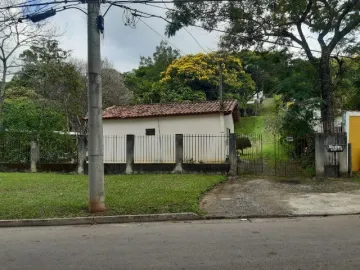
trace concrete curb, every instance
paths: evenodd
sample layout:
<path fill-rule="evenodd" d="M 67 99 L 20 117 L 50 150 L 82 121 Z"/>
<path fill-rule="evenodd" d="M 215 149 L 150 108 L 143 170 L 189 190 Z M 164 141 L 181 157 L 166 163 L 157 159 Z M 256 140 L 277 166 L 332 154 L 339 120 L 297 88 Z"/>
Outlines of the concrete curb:
<path fill-rule="evenodd" d="M 317 217 L 325 217 L 346 216 L 353 216 L 360 215 L 360 212 L 356 213 L 350 213 L 330 214 L 325 213 L 323 214 L 298 214 L 290 215 L 292 214 L 286 215 L 288 214 L 280 215 L 249 215 L 229 216 L 220 216 L 222 215 L 216 216 L 212 216 L 206 215 L 208 216 L 203 217 L 203 219 L 207 220 L 211 220 L 232 219 L 261 219 L 282 218 L 296 218 Z"/>
<path fill-rule="evenodd" d="M 28 219 L 6 220 L 0 220 L 0 227 L 17 227 L 40 226 L 53 226 L 76 225 L 89 225 L 100 224 L 123 223 L 146 222 L 176 221 L 182 221 L 199 220 L 204 218 L 194 213 L 177 213 L 169 214 L 161 214 L 139 215 L 132 215 L 110 216 L 98 216 L 86 217 L 64 218 L 40 219 Z"/>
<path fill-rule="evenodd" d="M 228 216 L 203 216 L 193 213 L 180 213 L 137 215 L 106 216 L 79 217 L 71 218 L 34 219 L 1 220 L 0 221 L 0 227 L 20 227 L 43 226 L 58 226 L 81 225 L 111 224 L 130 223 L 156 222 L 177 221 L 213 220 L 236 219 L 246 219 L 250 221 L 252 219 L 261 219 L 284 218 L 321 217 L 344 216 L 353 216 L 360 215 L 360 211 L 359 213 L 329 214 L 312 214 L 290 215 L 250 215 Z"/>

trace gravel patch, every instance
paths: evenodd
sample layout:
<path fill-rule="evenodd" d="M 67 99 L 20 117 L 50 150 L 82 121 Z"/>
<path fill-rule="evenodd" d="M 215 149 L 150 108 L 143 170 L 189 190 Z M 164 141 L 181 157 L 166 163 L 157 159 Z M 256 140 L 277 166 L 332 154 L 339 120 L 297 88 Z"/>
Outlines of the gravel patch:
<path fill-rule="evenodd" d="M 304 182 L 303 180 L 291 179 L 284 181 L 273 181 L 266 179 L 256 179 L 230 178 L 227 182 L 217 187 L 206 195 L 201 202 L 201 208 L 207 212 L 209 216 L 227 216 L 227 217 L 256 215 L 254 216 L 269 216 L 303 214 L 338 214 L 355 213 L 360 212 L 360 184 L 344 181 L 316 181 L 316 180 Z"/>

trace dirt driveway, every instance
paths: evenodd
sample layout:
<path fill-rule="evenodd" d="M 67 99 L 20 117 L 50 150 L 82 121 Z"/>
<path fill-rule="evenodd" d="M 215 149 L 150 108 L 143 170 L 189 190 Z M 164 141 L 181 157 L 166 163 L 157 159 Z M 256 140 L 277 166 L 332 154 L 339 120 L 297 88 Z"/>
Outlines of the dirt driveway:
<path fill-rule="evenodd" d="M 346 181 L 333 181 L 329 180 L 320 182 L 316 180 L 311 181 L 295 180 L 278 181 L 263 179 L 247 179 L 239 178 L 230 178 L 228 181 L 214 189 L 205 196 L 201 203 L 201 207 L 211 216 L 239 217 L 244 216 L 271 216 L 294 215 L 313 215 L 342 214 L 356 214 L 360 213 L 360 184 Z"/>

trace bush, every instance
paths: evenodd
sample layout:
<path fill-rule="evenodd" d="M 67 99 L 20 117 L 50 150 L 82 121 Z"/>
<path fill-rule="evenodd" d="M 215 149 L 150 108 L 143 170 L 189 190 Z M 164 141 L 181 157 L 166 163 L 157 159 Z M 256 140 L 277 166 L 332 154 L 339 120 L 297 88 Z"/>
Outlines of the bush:
<path fill-rule="evenodd" d="M 20 132 L 0 132 L 0 163 L 17 164 L 30 164 L 30 149 L 31 141 L 35 141 L 39 144 L 40 150 L 40 158 L 39 162 L 45 164 L 72 163 L 77 161 L 77 148 L 76 137 L 70 135 L 51 132 L 42 133 Z"/>
<path fill-rule="evenodd" d="M 0 132 L 0 163 L 24 164 L 30 163 L 30 146 L 31 138 L 30 134 L 23 133 L 19 132 Z"/>
<path fill-rule="evenodd" d="M 246 137 L 240 137 L 236 139 L 236 148 L 237 150 L 241 150 L 242 155 L 243 154 L 243 150 L 249 148 L 253 147 L 252 146 L 250 139 Z"/>
<path fill-rule="evenodd" d="M 280 130 L 281 136 L 284 143 L 287 137 L 293 137 L 293 141 L 291 143 L 291 151 L 288 152 L 289 158 L 300 161 L 303 168 L 310 171 L 314 168 L 315 162 L 315 145 L 314 140 L 315 136 L 315 132 L 313 128 L 314 122 L 313 112 L 316 108 L 316 104 L 312 104 L 312 100 L 308 102 L 298 103 L 293 104 L 287 111 L 283 120 L 282 126 Z"/>
<path fill-rule="evenodd" d="M 259 105 L 257 104 L 248 104 L 247 103 L 246 108 L 240 108 L 240 114 L 242 117 L 253 116 L 257 116 L 258 114 L 259 109 Z"/>

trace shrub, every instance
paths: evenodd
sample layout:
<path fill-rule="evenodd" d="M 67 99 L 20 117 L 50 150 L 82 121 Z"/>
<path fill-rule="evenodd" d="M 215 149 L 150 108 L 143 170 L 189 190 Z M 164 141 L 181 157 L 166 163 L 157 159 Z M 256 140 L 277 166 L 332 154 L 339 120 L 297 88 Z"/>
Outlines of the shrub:
<path fill-rule="evenodd" d="M 237 150 L 241 150 L 242 155 L 243 154 L 243 150 L 249 148 L 253 147 L 252 146 L 250 139 L 246 137 L 238 137 L 236 140 L 236 148 Z"/>

